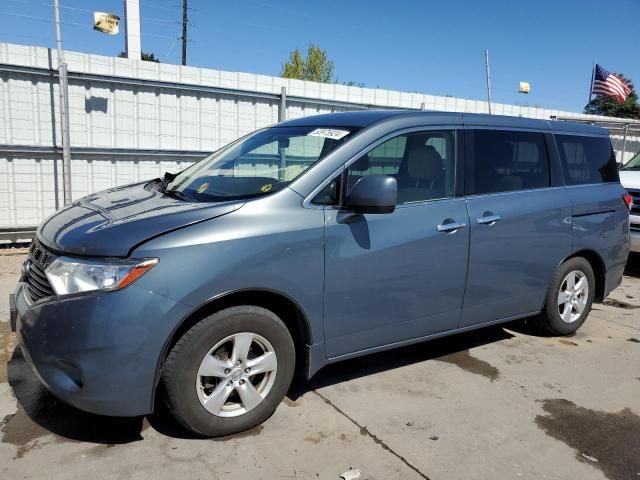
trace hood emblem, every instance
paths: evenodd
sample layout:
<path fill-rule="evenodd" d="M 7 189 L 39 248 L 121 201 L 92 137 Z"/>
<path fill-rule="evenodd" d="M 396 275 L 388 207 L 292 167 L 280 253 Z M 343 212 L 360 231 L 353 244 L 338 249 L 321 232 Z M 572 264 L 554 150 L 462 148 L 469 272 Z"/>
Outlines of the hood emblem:
<path fill-rule="evenodd" d="M 264 184 L 260 189 L 260 190 L 262 193 L 266 193 L 270 191 L 271 190 L 273 185 L 271 184 Z"/>

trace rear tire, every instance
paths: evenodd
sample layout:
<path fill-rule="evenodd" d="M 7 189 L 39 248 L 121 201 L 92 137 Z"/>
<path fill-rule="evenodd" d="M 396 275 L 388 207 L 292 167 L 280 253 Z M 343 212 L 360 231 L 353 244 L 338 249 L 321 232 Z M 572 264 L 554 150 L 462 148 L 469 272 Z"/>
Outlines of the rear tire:
<path fill-rule="evenodd" d="M 595 277 L 590 263 L 584 257 L 575 257 L 566 261 L 558 267 L 552 280 L 547 296 L 546 302 L 539 318 L 539 326 L 546 334 L 562 336 L 574 333 L 581 327 L 590 312 L 595 292 Z"/>
<path fill-rule="evenodd" d="M 272 415 L 288 390 L 295 370 L 295 350 L 293 340 L 282 320 L 269 310 L 253 306 L 240 306 L 226 309 L 204 318 L 182 335 L 167 357 L 162 374 L 168 408 L 179 423 L 192 432 L 207 437 L 223 436 L 241 432 L 262 423 Z"/>

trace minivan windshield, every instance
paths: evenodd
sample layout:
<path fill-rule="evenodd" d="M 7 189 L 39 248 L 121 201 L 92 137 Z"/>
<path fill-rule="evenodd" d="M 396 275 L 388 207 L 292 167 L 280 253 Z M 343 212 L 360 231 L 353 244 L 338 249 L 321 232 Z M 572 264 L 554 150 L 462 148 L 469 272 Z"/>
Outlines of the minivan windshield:
<path fill-rule="evenodd" d="M 621 170 L 640 170 L 640 153 L 638 153 L 630 160 L 623 166 L 622 165 Z"/>
<path fill-rule="evenodd" d="M 269 194 L 282 189 L 312 165 L 320 160 L 355 132 L 354 128 L 334 127 L 292 126 L 290 127 L 272 127 L 257 131 L 225 147 L 180 173 L 162 186 L 164 192 L 182 198 L 208 202 L 250 198 Z"/>

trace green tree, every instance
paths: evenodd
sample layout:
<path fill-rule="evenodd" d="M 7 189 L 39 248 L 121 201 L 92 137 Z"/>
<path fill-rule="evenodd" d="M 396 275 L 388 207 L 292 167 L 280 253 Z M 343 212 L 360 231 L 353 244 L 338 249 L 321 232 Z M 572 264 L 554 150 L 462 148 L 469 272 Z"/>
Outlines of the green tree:
<path fill-rule="evenodd" d="M 584 113 L 590 114 L 625 118 L 640 119 L 640 105 L 638 102 L 638 96 L 632 82 L 621 74 L 615 74 L 621 78 L 629 85 L 631 92 L 623 103 L 620 103 L 617 98 L 610 96 L 599 96 L 595 97 L 585 106 Z"/>
<path fill-rule="evenodd" d="M 326 51 L 311 43 L 308 48 L 306 57 L 303 57 L 299 49 L 292 51 L 288 60 L 283 64 L 280 76 L 287 78 L 291 78 L 326 83 L 333 83 L 334 64 L 328 57 Z"/>
<path fill-rule="evenodd" d="M 159 59 L 152 53 L 142 52 L 141 55 L 141 59 L 144 61 L 148 61 L 157 63 L 161 63 Z M 118 57 L 122 58 L 126 58 L 126 53 L 123 51 L 118 54 Z"/>
<path fill-rule="evenodd" d="M 283 65 L 282 70 L 280 76 L 285 78 L 300 79 L 304 79 L 304 65 L 305 61 L 302 57 L 300 53 L 299 49 L 297 49 L 291 52 L 289 60 Z"/>

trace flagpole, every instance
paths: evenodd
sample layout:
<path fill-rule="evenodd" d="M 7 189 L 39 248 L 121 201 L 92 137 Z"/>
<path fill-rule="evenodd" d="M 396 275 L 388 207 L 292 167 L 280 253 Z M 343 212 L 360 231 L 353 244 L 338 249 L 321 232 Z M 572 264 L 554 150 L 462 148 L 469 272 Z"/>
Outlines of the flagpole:
<path fill-rule="evenodd" d="M 485 49 L 485 58 L 486 78 L 487 96 L 488 108 L 488 112 L 490 116 L 492 114 L 491 101 L 491 88 L 490 79 L 489 58 L 489 54 L 488 49 Z"/>
<path fill-rule="evenodd" d="M 591 101 L 593 93 L 593 86 L 595 74 L 595 61 L 593 61 L 592 66 L 592 73 L 590 85 L 590 89 L 589 96 L 587 104 L 588 105 Z"/>

